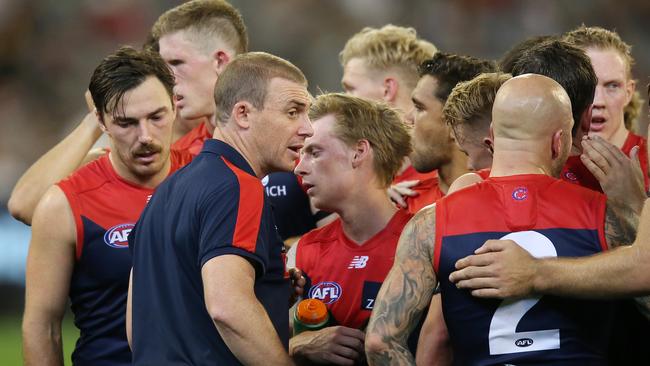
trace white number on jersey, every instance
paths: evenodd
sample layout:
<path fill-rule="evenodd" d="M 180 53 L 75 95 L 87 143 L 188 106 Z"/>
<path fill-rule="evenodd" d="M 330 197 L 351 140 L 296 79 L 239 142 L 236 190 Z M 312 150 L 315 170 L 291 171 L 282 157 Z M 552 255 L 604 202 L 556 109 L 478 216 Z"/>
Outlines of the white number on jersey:
<path fill-rule="evenodd" d="M 536 296 L 518 300 L 504 300 L 497 309 L 491 321 L 489 332 L 489 347 L 491 355 L 495 355 L 524 352 L 556 349 L 560 349 L 560 333 L 558 329 L 520 332 L 516 332 L 517 325 L 529 310 L 540 300 L 542 296 Z M 557 253 L 553 244 L 546 236 L 534 231 L 525 231 L 508 234 L 500 239 L 511 239 L 536 258 L 547 257 L 557 257 Z"/>

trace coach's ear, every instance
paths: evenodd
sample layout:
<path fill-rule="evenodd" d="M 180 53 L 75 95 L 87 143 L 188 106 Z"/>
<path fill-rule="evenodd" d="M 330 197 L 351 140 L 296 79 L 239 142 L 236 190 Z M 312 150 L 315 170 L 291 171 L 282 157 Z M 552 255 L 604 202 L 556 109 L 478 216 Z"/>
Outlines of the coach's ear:
<path fill-rule="evenodd" d="M 250 129 L 251 123 L 253 117 L 253 113 L 255 109 L 252 104 L 246 101 L 241 101 L 236 103 L 233 107 L 231 114 L 231 118 L 237 126 L 243 129 Z"/>
<path fill-rule="evenodd" d="M 355 147 L 352 156 L 352 161 L 351 159 L 352 167 L 355 169 L 361 165 L 364 160 L 368 159 L 371 153 L 372 148 L 368 140 L 363 139 L 358 141 Z"/>

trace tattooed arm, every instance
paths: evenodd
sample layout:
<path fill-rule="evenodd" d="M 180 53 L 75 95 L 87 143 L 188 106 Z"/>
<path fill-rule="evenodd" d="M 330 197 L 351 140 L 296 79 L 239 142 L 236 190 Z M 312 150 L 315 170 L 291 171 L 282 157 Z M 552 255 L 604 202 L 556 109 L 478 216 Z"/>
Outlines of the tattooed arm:
<path fill-rule="evenodd" d="M 639 223 L 639 216 L 630 207 L 612 206 L 608 204 L 606 209 L 605 226 L 605 235 L 609 248 L 615 248 L 624 245 L 631 245 L 634 241 L 636 237 L 636 233 Z"/>
<path fill-rule="evenodd" d="M 435 205 L 426 208 L 417 213 L 405 227 L 400 238 L 393 266 L 379 292 L 367 330 L 365 347 L 369 365 L 392 365 L 415 364 L 415 359 L 406 346 L 408 336 L 413 330 L 431 299 L 433 291 L 437 282 L 432 263 L 435 234 Z"/>

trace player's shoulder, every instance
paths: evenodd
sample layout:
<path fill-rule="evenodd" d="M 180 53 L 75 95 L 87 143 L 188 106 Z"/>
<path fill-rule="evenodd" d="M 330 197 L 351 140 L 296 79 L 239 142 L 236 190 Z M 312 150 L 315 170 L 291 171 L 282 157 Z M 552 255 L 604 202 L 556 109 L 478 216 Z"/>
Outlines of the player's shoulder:
<path fill-rule="evenodd" d="M 99 188 L 105 184 L 111 181 L 112 177 L 111 170 L 112 169 L 108 155 L 107 154 L 83 166 L 56 184 L 60 188 L 64 191 L 69 192 L 73 192 L 79 194 L 94 190 Z"/>
<path fill-rule="evenodd" d="M 604 194 L 595 190 L 557 178 L 553 178 L 553 183 L 549 186 L 551 194 L 555 194 L 559 196 L 564 200 L 581 199 L 600 199 L 606 197 Z"/>
<path fill-rule="evenodd" d="M 451 194 L 481 182 L 484 180 L 484 177 L 480 174 L 476 172 L 470 172 L 462 175 L 452 182 L 448 190 L 447 195 L 451 195 Z"/>

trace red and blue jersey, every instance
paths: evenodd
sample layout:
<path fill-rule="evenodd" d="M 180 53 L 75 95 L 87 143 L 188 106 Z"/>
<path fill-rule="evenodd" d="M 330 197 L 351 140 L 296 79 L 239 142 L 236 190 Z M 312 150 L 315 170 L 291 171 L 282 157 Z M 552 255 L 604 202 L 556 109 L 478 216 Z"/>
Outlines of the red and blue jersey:
<path fill-rule="evenodd" d="M 281 341 L 287 348 L 289 327 L 287 314 L 290 289 L 283 253 L 283 244 L 276 230 L 270 206 L 265 197 L 262 184 L 242 155 L 226 143 L 215 139 L 205 140 L 202 151 L 192 162 L 162 183 L 145 209 L 130 237 L 133 260 L 132 306 L 133 312 L 133 364 L 159 365 L 180 364 L 203 365 L 232 365 L 240 363 L 219 334 L 206 308 L 201 270 L 204 264 L 217 256 L 234 255 L 245 258 L 254 268 L 256 275 L 254 289 L 256 296 L 267 312 Z"/>
<path fill-rule="evenodd" d="M 76 230 L 76 259 L 70 285 L 69 294 L 75 324 L 80 330 L 80 337 L 77 342 L 72 358 L 74 365 L 131 365 L 131 354 L 127 344 L 125 329 L 126 300 L 131 262 L 127 238 L 144 207 L 153 193 L 152 189 L 139 186 L 125 180 L 116 173 L 107 154 L 83 167 L 57 184 L 66 196 L 74 217 Z M 170 174 L 191 160 L 190 155 L 173 152 L 169 155 L 172 163 Z"/>
<path fill-rule="evenodd" d="M 604 232 L 606 197 L 600 193 L 544 175 L 518 175 L 506 177 L 493 177 L 443 198 L 436 203 L 436 231 L 434 255 L 434 268 L 440 281 L 443 311 L 453 349 L 455 363 L 461 365 L 543 364 L 562 365 L 605 365 L 613 307 L 610 302 L 572 299 L 549 296 L 502 300 L 474 298 L 467 290 L 457 289 L 448 279 L 456 261 L 472 254 L 488 239 L 512 239 L 536 257 L 574 257 L 594 254 L 607 249 Z"/>
<path fill-rule="evenodd" d="M 335 319 L 337 324 L 353 328 L 364 328 L 371 314 L 377 293 L 393 264 L 397 245 L 401 232 L 412 215 L 404 210 L 398 210 L 391 219 L 385 228 L 364 243 L 358 244 L 349 239 L 344 232 L 339 218 L 324 227 L 313 230 L 301 237 L 296 254 L 296 267 L 301 269 L 308 279 L 306 289 L 307 297 L 320 299 L 325 302 L 331 314 Z"/>

